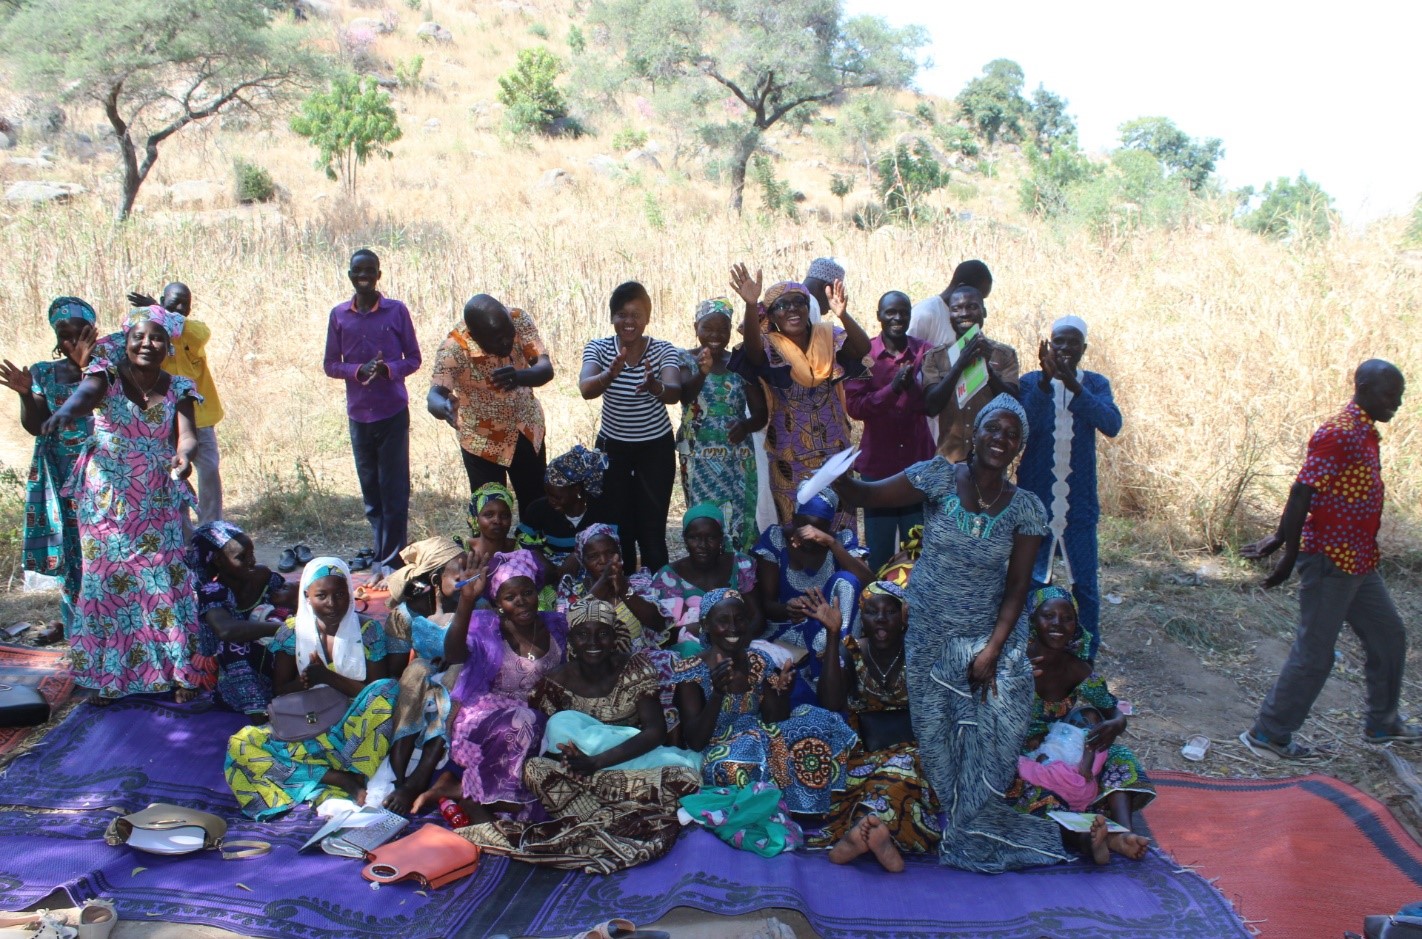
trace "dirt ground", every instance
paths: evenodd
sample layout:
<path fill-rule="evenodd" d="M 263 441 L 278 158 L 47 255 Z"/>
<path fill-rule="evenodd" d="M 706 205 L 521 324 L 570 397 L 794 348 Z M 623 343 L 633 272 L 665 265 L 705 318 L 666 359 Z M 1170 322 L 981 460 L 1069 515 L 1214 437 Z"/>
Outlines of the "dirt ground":
<path fill-rule="evenodd" d="M 1296 583 L 1268 593 L 1259 588 L 1260 568 L 1222 556 L 1178 555 L 1107 536 L 1102 550 L 1103 642 L 1097 669 L 1134 709 L 1126 739 L 1148 769 L 1184 770 L 1208 776 L 1289 776 L 1299 769 L 1253 757 L 1238 741 L 1277 674 L 1292 641 L 1297 606 Z M 1300 736 L 1329 750 L 1332 757 L 1317 769 L 1351 783 L 1385 803 L 1416 838 L 1422 823 L 1422 812 L 1380 748 L 1361 743 L 1362 652 L 1355 636 L 1346 629 L 1338 647 L 1338 663 Z M 731 920 L 678 908 L 659 925 L 680 939 L 813 937 L 808 923 L 793 911 L 767 911 Z M 1386 561 L 1382 571 L 1410 629 L 1412 642 L 1402 710 L 1422 698 L 1417 668 L 1422 626 L 1422 581 L 1417 570 Z M 348 522 L 303 536 L 263 530 L 256 533 L 260 560 L 273 564 L 282 547 L 301 539 L 320 553 L 352 554 L 363 544 L 363 526 Z M 56 612 L 54 596 L 0 592 L 0 623 L 40 620 Z M 228 936 L 222 931 L 167 924 L 124 924 L 114 937 Z M 1204 762 L 1184 761 L 1180 748 L 1191 734 L 1203 734 L 1213 742 Z M 1404 749 L 1397 752 L 1414 765 L 1422 754 Z M 441 521 L 453 525 L 460 516 L 452 506 Z"/>

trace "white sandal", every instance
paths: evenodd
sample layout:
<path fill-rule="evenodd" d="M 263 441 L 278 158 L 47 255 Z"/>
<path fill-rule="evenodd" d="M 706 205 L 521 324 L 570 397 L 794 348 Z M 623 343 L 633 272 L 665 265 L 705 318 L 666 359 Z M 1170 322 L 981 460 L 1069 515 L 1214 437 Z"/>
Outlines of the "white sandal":
<path fill-rule="evenodd" d="M 74 927 L 67 925 L 59 915 L 51 913 L 47 913 L 41 917 L 39 924 L 39 930 L 33 934 L 33 939 L 76 939 L 78 932 Z"/>
<path fill-rule="evenodd" d="M 108 939 L 109 935 L 119 920 L 113 902 L 108 900 L 91 900 L 86 902 L 79 915 L 78 939 Z"/>

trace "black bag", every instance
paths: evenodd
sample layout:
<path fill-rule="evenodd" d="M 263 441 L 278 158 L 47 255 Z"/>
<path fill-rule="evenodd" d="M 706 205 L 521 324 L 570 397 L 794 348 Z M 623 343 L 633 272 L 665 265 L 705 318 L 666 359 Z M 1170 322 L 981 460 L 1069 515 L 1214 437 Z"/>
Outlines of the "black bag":
<path fill-rule="evenodd" d="M 35 689 L 25 686 L 0 683 L 0 727 L 30 727 L 44 724 L 50 718 L 50 708 L 43 696 Z"/>

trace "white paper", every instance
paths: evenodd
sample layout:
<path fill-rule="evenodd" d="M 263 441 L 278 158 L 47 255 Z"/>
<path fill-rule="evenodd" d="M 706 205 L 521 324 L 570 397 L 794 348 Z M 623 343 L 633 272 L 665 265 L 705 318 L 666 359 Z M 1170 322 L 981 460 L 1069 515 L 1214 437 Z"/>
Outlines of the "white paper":
<path fill-rule="evenodd" d="M 808 479 L 800 484 L 797 490 L 797 504 L 802 505 L 829 487 L 837 479 L 851 469 L 860 452 L 859 447 L 852 447 L 831 457 Z"/>

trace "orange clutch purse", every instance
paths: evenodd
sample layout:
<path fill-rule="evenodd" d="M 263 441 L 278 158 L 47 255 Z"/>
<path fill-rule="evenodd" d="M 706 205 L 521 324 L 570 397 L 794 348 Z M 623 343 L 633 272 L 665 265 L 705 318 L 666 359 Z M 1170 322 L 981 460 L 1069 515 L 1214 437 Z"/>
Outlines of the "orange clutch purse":
<path fill-rule="evenodd" d="M 481 852 L 478 846 L 436 824 L 426 824 L 408 836 L 380 846 L 368 855 L 368 862 L 362 871 L 362 877 L 373 882 L 383 884 L 412 879 L 431 889 L 439 888 L 471 874 L 477 869 Z"/>

